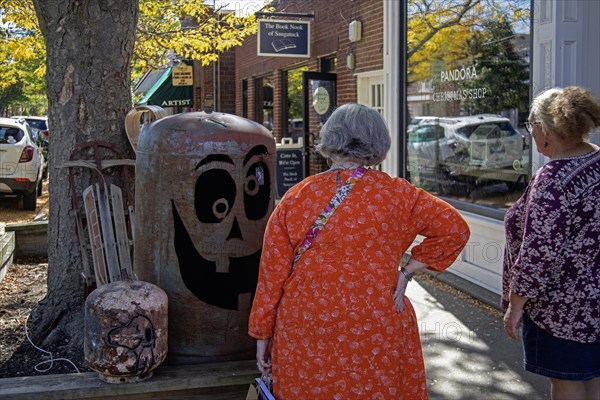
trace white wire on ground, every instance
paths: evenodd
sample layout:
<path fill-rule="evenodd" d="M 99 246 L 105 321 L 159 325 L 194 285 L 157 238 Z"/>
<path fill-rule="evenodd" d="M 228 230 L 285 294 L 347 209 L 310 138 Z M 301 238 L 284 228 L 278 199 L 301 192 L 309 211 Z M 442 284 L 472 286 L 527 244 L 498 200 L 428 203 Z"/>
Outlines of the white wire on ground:
<path fill-rule="evenodd" d="M 43 361 L 39 363 L 34 366 L 35 371 L 41 373 L 46 372 L 53 368 L 54 361 L 64 361 L 70 363 L 79 374 L 81 372 L 77 367 L 71 360 L 64 358 L 54 358 L 51 352 L 42 349 L 34 344 L 30 338 L 28 334 L 27 326 L 29 315 L 28 315 L 24 324 L 25 332 L 26 337 L 31 345 L 36 349 L 40 351 L 49 355 L 50 360 Z M 43 369 L 39 368 L 41 365 L 50 363 L 50 367 Z"/>

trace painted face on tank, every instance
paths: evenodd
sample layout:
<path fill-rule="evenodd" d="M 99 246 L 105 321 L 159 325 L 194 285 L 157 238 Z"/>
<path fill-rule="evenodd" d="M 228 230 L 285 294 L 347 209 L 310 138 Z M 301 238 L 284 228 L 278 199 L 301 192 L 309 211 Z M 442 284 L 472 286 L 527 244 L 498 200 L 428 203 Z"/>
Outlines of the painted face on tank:
<path fill-rule="evenodd" d="M 240 151 L 209 154 L 199 160 L 193 167 L 193 176 L 182 184 L 192 184 L 193 196 L 185 196 L 186 189 L 172 199 L 175 248 L 182 279 L 187 288 L 201 301 L 225 309 L 238 309 L 238 296 L 243 293 L 255 294 L 264 228 L 271 210 L 271 175 L 265 160 L 269 149 L 263 145 L 255 145 L 246 152 Z"/>

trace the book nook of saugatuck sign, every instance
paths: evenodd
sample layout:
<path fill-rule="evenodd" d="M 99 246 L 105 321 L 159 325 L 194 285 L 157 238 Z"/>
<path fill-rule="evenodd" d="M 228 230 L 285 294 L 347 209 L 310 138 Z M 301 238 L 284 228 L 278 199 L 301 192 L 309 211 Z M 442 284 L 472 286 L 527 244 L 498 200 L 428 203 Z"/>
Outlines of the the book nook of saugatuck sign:
<path fill-rule="evenodd" d="M 257 44 L 258 43 L 257 55 L 261 56 L 282 57 L 310 57 L 310 22 L 282 20 L 258 20 L 259 27 Z"/>

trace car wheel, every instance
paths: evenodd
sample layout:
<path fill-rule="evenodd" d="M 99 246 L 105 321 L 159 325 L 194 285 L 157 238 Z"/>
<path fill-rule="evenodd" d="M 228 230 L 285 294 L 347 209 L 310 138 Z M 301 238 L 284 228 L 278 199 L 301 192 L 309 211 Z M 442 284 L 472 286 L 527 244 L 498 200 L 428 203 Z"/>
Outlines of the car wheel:
<path fill-rule="evenodd" d="M 42 195 L 43 187 L 43 182 L 44 181 L 40 180 L 37 188 L 37 196 L 41 196 Z"/>
<path fill-rule="evenodd" d="M 23 210 L 31 211 L 35 211 L 36 207 L 38 191 L 34 190 L 30 193 L 26 193 L 28 194 L 23 195 Z"/>

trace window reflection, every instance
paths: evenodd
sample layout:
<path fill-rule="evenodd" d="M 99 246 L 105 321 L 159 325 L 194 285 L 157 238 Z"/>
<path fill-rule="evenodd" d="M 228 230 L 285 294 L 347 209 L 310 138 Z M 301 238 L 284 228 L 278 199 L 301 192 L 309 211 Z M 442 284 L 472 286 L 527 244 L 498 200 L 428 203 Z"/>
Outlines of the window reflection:
<path fill-rule="evenodd" d="M 293 69 L 286 72 L 287 76 L 287 81 L 286 91 L 287 95 L 286 110 L 287 125 L 283 134 L 283 137 L 290 137 L 296 140 L 297 139 L 304 136 L 304 125 L 302 117 L 302 104 L 303 100 L 302 91 L 302 73 L 308 71 L 308 66 L 303 66 L 298 68 Z"/>
<path fill-rule="evenodd" d="M 262 77 L 255 80 L 256 116 L 255 115 L 256 121 L 260 123 L 272 132 L 273 128 L 273 78 L 271 74 L 266 76 Z"/>
<path fill-rule="evenodd" d="M 529 102 L 529 0 L 485 0 L 487 7 L 476 7 L 469 0 L 448 0 L 440 3 L 423 0 L 409 0 L 407 70 L 407 105 L 411 118 L 405 133 L 407 153 L 407 177 L 412 183 L 435 193 L 463 201 L 481 204 L 505 210 L 520 196 L 530 177 L 530 149 L 523 125 L 527 118 Z"/>

